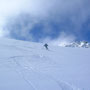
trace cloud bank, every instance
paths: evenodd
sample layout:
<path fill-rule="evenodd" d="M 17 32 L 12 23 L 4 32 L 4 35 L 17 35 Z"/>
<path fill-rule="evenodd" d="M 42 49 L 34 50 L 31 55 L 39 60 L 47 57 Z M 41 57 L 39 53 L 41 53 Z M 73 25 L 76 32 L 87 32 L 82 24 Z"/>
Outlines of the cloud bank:
<path fill-rule="evenodd" d="M 9 37 L 22 40 L 38 41 L 42 41 L 49 37 L 51 41 L 52 40 L 54 39 L 61 40 L 59 39 L 65 40 L 63 36 L 63 39 L 61 37 L 63 32 L 68 36 L 66 37 L 72 36 L 76 38 L 76 39 L 80 39 L 82 40 L 86 38 L 87 37 L 87 33 L 84 32 L 90 32 L 89 30 L 83 29 L 83 25 L 89 22 L 87 22 L 90 18 L 90 4 L 89 6 L 90 1 L 88 0 L 0 0 L 0 36 Z"/>

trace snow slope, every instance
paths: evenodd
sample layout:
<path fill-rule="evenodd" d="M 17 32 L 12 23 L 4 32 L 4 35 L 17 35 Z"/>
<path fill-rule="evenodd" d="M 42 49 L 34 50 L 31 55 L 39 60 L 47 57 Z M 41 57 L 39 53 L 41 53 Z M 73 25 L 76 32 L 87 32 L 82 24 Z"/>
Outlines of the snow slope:
<path fill-rule="evenodd" d="M 0 38 L 0 90 L 90 90 L 90 52 L 90 48 L 74 48 L 68 47 L 70 48 L 61 47 L 57 46 L 49 45 L 49 51 L 44 48 L 42 43 L 27 42 L 15 40 Z"/>

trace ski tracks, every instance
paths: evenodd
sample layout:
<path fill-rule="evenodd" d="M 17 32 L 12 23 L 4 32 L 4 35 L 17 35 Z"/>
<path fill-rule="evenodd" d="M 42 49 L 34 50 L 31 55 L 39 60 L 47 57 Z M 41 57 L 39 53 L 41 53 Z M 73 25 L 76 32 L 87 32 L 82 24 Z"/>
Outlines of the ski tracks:
<path fill-rule="evenodd" d="M 13 60 L 13 64 L 17 65 L 15 66 L 18 67 L 16 71 L 17 71 L 18 75 L 19 73 L 25 81 L 25 83 L 26 81 L 28 85 L 32 86 L 33 90 L 75 90 L 77 89 L 73 89 L 75 88 L 70 85 L 66 83 L 62 82 L 60 82 L 52 77 L 44 73 L 37 71 L 34 69 L 33 68 L 33 67 L 26 65 L 23 66 L 22 63 L 19 62 L 19 59 L 25 57 L 27 58 L 27 56 L 15 56 L 8 58 L 12 60 Z M 44 57 L 42 55 L 39 57 Z"/>
<path fill-rule="evenodd" d="M 41 72 L 36 72 L 31 66 L 31 68 L 27 66 L 23 67 L 20 63 L 20 61 L 19 63 L 17 58 L 21 56 L 15 57 L 16 56 L 10 58 L 13 59 L 13 64 L 16 64 L 16 67 L 18 67 L 17 74 L 18 72 L 21 76 L 22 74 L 23 79 L 30 85 L 32 86 L 34 90 L 48 90 L 52 89 L 53 90 L 58 89 L 56 90 L 61 90 L 59 85 L 52 79 L 51 78 L 46 76 L 46 75 L 39 73 Z"/>

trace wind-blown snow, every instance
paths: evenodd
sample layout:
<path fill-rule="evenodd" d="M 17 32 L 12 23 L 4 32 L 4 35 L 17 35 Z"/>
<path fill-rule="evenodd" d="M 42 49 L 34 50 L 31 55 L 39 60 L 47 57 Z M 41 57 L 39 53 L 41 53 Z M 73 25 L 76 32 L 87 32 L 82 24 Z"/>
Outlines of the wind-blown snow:
<path fill-rule="evenodd" d="M 88 48 L 68 48 L 50 45 L 49 46 L 50 51 L 46 50 L 43 46 L 43 43 L 26 42 L 22 41 L 14 40 L 0 38 L 0 90 L 90 90 L 90 72 L 89 67 L 90 69 L 90 49 Z"/>

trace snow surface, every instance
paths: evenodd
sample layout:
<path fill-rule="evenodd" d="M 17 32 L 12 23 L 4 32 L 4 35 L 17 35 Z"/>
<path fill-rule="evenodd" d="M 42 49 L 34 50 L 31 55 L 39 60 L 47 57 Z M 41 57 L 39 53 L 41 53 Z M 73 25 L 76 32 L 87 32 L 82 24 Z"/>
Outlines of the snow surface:
<path fill-rule="evenodd" d="M 0 90 L 90 90 L 90 48 L 73 48 L 69 47 L 65 48 L 66 47 L 61 47 L 57 46 L 49 45 L 49 49 L 51 50 L 47 50 L 43 47 L 43 43 L 26 42 L 22 41 L 15 40 L 11 39 L 0 38 Z"/>

